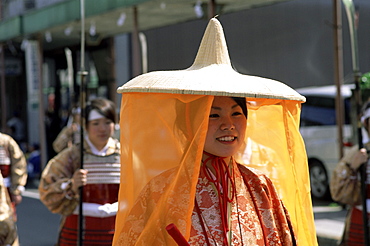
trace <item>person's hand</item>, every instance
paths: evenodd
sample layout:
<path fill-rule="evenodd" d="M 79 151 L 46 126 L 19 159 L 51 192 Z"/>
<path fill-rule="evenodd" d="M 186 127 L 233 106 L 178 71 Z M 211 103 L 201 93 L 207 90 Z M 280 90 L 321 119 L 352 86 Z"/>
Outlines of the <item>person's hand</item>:
<path fill-rule="evenodd" d="M 86 185 L 87 179 L 87 173 L 88 171 L 84 169 L 77 169 L 73 175 L 72 180 L 72 191 L 76 193 L 78 192 L 79 187 Z"/>
<path fill-rule="evenodd" d="M 355 154 L 351 163 L 350 164 L 351 168 L 355 170 L 357 170 L 363 163 L 367 162 L 368 158 L 368 156 L 367 152 L 365 148 L 362 148 Z"/>
<path fill-rule="evenodd" d="M 71 127 L 72 131 L 73 134 L 75 132 L 78 131 L 79 125 L 75 123 L 72 123 Z"/>
<path fill-rule="evenodd" d="M 17 205 L 21 203 L 22 201 L 22 196 L 20 195 L 16 195 L 12 194 L 11 197 L 11 201 L 14 202 L 15 205 Z"/>

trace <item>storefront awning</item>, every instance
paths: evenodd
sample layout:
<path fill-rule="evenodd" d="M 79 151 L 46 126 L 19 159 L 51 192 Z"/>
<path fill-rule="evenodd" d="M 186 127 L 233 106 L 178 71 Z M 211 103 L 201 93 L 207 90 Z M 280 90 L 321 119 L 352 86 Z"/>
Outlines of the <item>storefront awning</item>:
<path fill-rule="evenodd" d="M 101 1 L 85 0 L 85 30 L 89 33 L 90 28 L 95 28 L 96 35 L 87 36 L 87 42 L 98 43 L 100 39 L 123 33 L 131 32 L 134 26 L 133 21 L 133 10 L 136 5 L 138 17 L 138 24 L 139 30 L 144 30 L 193 20 L 201 17 L 197 16 L 195 9 L 199 10 L 202 9 L 206 17 L 208 0 L 107 0 Z M 20 41 L 24 38 L 34 38 L 48 36 L 50 42 L 44 42 L 44 49 L 48 49 L 70 45 L 79 44 L 81 27 L 80 20 L 80 0 L 68 0 L 39 9 L 30 10 L 21 16 L 6 20 L 0 23 L 0 42 L 11 40 Z M 221 11 L 221 14 L 230 13 L 246 9 L 260 7 L 290 0 L 215 0 L 216 7 Z"/>

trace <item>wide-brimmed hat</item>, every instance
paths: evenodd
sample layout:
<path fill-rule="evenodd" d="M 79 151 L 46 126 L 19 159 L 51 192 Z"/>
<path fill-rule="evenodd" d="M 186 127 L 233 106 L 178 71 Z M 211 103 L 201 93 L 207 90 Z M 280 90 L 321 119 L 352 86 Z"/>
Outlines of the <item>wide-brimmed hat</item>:
<path fill-rule="evenodd" d="M 118 88 L 117 92 L 121 93 L 134 92 L 161 93 L 186 94 L 226 96 L 257 98 L 267 98 L 288 100 L 305 101 L 305 97 L 302 96 L 290 87 L 278 81 L 262 77 L 240 74 L 232 68 L 225 38 L 221 24 L 216 18 L 212 18 L 207 27 L 201 43 L 195 60 L 192 66 L 184 70 L 162 71 L 156 71 L 143 74 L 132 79 L 122 86 Z"/>

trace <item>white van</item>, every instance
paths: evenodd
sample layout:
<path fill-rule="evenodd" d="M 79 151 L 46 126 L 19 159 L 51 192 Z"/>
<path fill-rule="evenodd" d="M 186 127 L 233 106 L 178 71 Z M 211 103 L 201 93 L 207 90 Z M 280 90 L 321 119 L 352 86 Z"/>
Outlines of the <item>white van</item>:
<path fill-rule="evenodd" d="M 335 84 L 330 86 L 326 86 L 306 87 L 295 90 L 306 97 L 306 103 L 302 104 L 300 131 L 305 143 L 308 159 L 311 188 L 311 193 L 314 198 L 325 199 L 330 198 L 329 180 L 333 171 L 339 160 L 339 150 L 338 129 L 336 123 L 336 113 L 335 108 L 336 88 Z M 352 91 L 355 87 L 353 83 L 341 86 L 341 93 L 344 100 L 344 116 L 343 137 L 344 153 L 350 147 L 354 145 L 354 129 L 351 123 L 351 99 Z"/>

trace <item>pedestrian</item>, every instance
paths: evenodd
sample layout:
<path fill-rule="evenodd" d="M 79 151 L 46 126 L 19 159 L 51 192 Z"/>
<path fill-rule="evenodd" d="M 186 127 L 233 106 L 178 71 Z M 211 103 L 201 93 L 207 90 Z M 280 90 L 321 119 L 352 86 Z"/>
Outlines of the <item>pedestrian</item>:
<path fill-rule="evenodd" d="M 9 196 L 5 186 L 3 177 L 0 171 L 0 245 L 8 246 L 17 246 L 19 245 L 17 232 L 16 223 L 13 216 L 14 214 Z"/>
<path fill-rule="evenodd" d="M 0 170 L 4 179 L 4 184 L 7 189 L 14 211 L 13 217 L 16 221 L 16 206 L 22 202 L 22 193 L 25 189 L 25 187 L 27 180 L 27 163 L 24 155 L 22 151 L 16 141 L 10 136 L 6 134 L 0 132 Z"/>
<path fill-rule="evenodd" d="M 29 149 L 30 152 L 27 157 L 27 164 L 28 176 L 27 185 L 31 187 L 38 187 L 38 183 L 40 178 L 41 172 L 41 158 L 40 147 L 38 143 L 34 143 Z"/>
<path fill-rule="evenodd" d="M 111 137 L 113 133 L 116 120 L 115 105 L 109 100 L 101 98 L 95 98 L 86 106 L 86 119 L 85 123 L 86 133 L 83 144 L 83 168 L 81 168 L 80 157 L 80 153 L 81 143 L 75 144 L 59 153 L 59 154 L 49 161 L 42 174 L 39 187 L 40 199 L 51 212 L 61 214 L 62 216 L 58 240 L 58 245 L 62 246 L 67 245 L 76 245 L 78 238 L 78 231 L 82 229 L 82 239 L 83 245 L 111 245 L 114 232 L 114 224 L 117 207 L 118 194 L 120 171 L 120 146 L 119 141 Z M 79 187 L 83 187 L 83 201 L 82 205 L 83 213 L 83 223 L 82 228 L 78 228 L 79 210 L 79 204 L 80 200 L 79 191 Z"/>
<path fill-rule="evenodd" d="M 7 121 L 7 126 L 10 130 L 10 131 L 9 135 L 14 139 L 22 150 L 23 152 L 25 149 L 25 141 L 26 135 L 24 122 L 20 119 L 20 115 L 18 111 L 16 111 L 12 114 L 14 115 Z"/>
<path fill-rule="evenodd" d="M 80 142 L 80 135 L 81 137 L 80 128 L 81 130 L 80 123 L 80 119 L 81 109 L 78 107 L 72 109 L 72 116 L 70 121 L 68 121 L 67 125 L 63 128 L 56 138 L 53 143 L 53 148 L 56 153 L 60 152 L 64 149 L 71 146 L 72 144 L 76 144 Z"/>
<path fill-rule="evenodd" d="M 151 72 L 134 78 L 117 90 L 122 93 L 121 122 L 121 159 L 125 164 L 121 169 L 121 184 L 114 245 L 299 245 L 317 245 L 309 189 L 307 162 L 302 139 L 298 131 L 300 106 L 304 98 L 292 89 L 282 83 L 257 77 L 242 75 L 232 69 L 221 25 L 214 17 L 208 25 L 193 66 L 185 70 Z M 251 168 L 252 163 L 265 172 Z M 246 146 L 246 142 L 254 142 L 254 146 Z"/>
<path fill-rule="evenodd" d="M 363 142 L 364 147 L 360 149 L 358 144 L 348 150 L 338 163 L 332 174 L 332 177 L 330 181 L 330 189 L 333 200 L 349 206 L 346 217 L 344 230 L 340 245 L 344 245 L 348 246 L 355 245 L 364 245 L 363 217 L 362 204 L 361 189 L 360 166 L 366 162 L 367 176 L 367 180 L 369 180 L 370 165 L 368 159 L 368 152 L 370 149 L 370 102 L 368 102 L 363 105 L 361 120 L 362 125 L 361 129 Z M 370 195 L 367 195 L 367 199 L 369 199 Z M 370 209 L 368 204 L 367 210 Z M 370 188 L 367 184 L 368 189 Z"/>

